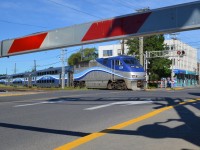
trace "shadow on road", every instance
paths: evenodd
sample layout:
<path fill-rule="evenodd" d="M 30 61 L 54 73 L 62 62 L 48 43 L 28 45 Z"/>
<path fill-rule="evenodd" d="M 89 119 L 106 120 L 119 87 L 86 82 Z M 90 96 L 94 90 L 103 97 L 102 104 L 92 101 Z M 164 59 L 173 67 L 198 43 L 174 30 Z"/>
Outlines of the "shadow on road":
<path fill-rule="evenodd" d="M 196 109 L 194 110 L 200 110 L 200 102 L 198 101 L 189 103 L 182 105 L 177 105 L 182 102 L 183 102 L 183 100 L 178 98 L 174 98 L 164 97 L 162 99 L 158 98 L 155 98 L 152 104 L 156 106 L 152 109 L 159 109 L 168 106 L 175 106 L 173 109 L 175 110 L 177 114 L 180 118 L 178 119 L 169 119 L 163 122 L 156 122 L 152 124 L 148 124 L 141 126 L 136 130 L 104 130 L 100 132 L 105 132 L 110 134 L 127 135 L 141 136 L 153 138 L 157 139 L 166 138 L 182 139 L 193 144 L 197 146 L 200 146 L 200 116 L 197 116 L 192 110 L 187 107 L 191 107 Z M 74 136 L 81 137 L 89 135 L 91 133 L 88 133 L 73 131 L 60 130 L 44 128 L 28 126 L 22 125 L 12 124 L 0 122 L 0 127 L 25 130 L 30 131 L 34 131 L 39 132 L 56 134 Z M 129 101 L 137 100 L 141 101 L 142 99 L 138 97 L 126 98 L 127 99 L 115 98 L 97 98 L 93 97 L 92 99 L 84 98 L 78 97 L 80 98 L 71 98 L 67 97 L 65 98 L 61 98 L 47 100 L 53 104 L 59 104 L 60 101 L 61 102 L 68 102 L 66 101 L 72 102 L 72 105 L 80 105 L 77 103 L 73 103 L 79 101 L 80 102 L 84 104 L 84 102 L 103 102 L 108 101 L 106 102 L 115 101 L 120 101 L 124 100 Z M 172 123 L 175 122 L 179 122 L 182 124 L 178 126 L 177 126 L 173 128 L 167 126 L 167 123 Z M 200 94 L 198 93 L 190 93 L 191 95 L 195 95 L 200 96 Z M 92 103 L 92 105 L 99 105 L 96 103 Z M 66 103 L 66 105 L 71 105 L 70 103 Z M 89 104 L 87 103 L 87 105 L 91 105 Z M 63 105 L 63 103 L 60 103 L 61 104 Z"/>
<path fill-rule="evenodd" d="M 200 146 L 200 117 L 195 115 L 191 110 L 187 108 L 187 106 L 191 106 L 196 108 L 198 111 L 200 108 L 200 102 L 188 103 L 188 104 L 176 106 L 179 103 L 183 101 L 180 98 L 179 100 L 175 102 L 174 99 L 168 98 L 166 98 L 167 102 L 168 102 L 167 106 L 174 106 L 174 110 L 176 111 L 180 118 L 181 119 L 168 119 L 167 121 L 163 122 L 156 122 L 152 124 L 143 125 L 136 130 L 107 130 L 101 131 L 112 134 L 127 135 L 131 135 L 148 137 L 157 139 L 162 138 L 169 138 L 182 139 L 193 144 L 197 146 Z M 171 122 L 171 123 L 175 121 L 176 122 L 181 122 L 181 125 L 173 128 L 167 127 L 167 123 Z M 164 104 L 156 102 L 155 104 L 159 106 L 155 107 L 156 110 L 165 106 Z"/>
<path fill-rule="evenodd" d="M 14 124 L 4 123 L 0 123 L 0 127 L 10 128 L 13 129 L 17 129 L 31 131 L 37 132 L 48 133 L 55 134 L 66 135 L 73 136 L 82 137 L 87 135 L 91 133 L 86 133 L 74 131 L 60 130 L 52 129 L 37 127 L 30 126 L 20 125 Z"/>

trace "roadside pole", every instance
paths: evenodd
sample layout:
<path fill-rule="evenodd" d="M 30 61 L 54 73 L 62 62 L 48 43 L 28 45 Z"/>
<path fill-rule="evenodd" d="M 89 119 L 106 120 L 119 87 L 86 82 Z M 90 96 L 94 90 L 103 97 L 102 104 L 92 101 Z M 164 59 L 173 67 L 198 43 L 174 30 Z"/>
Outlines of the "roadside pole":
<path fill-rule="evenodd" d="M 64 89 L 65 85 L 65 62 L 64 57 L 65 59 L 64 54 L 65 56 L 65 50 L 63 49 L 61 50 L 61 54 L 62 68 L 62 89 Z"/>
<path fill-rule="evenodd" d="M 148 72 L 147 74 L 148 65 L 147 52 L 145 52 L 144 55 L 144 65 L 146 76 L 146 83 L 145 87 L 147 90 L 148 86 Z"/>
<path fill-rule="evenodd" d="M 174 62 L 174 58 L 172 58 L 172 64 L 171 77 L 171 88 L 173 88 L 173 68 Z"/>

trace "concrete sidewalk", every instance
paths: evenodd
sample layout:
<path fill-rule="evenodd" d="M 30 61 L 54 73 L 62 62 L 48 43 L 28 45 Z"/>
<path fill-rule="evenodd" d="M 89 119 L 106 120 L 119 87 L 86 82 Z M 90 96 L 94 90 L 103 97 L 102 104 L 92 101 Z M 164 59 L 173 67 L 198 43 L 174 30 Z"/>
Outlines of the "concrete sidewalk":
<path fill-rule="evenodd" d="M 145 89 L 145 91 L 166 91 L 173 90 L 171 91 L 175 90 L 173 91 L 180 90 L 189 89 L 196 88 L 200 88 L 200 86 L 198 85 L 196 86 L 184 87 L 180 87 L 166 88 L 155 88 L 149 89 Z"/>

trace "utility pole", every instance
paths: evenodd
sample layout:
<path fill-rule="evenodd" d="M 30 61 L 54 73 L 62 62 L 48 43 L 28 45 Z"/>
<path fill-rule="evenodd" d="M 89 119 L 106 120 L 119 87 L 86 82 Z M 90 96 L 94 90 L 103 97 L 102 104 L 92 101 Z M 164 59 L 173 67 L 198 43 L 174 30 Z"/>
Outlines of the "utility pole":
<path fill-rule="evenodd" d="M 143 37 L 139 37 L 139 55 L 140 63 L 143 67 L 144 65 L 144 59 L 143 61 L 144 57 L 144 53 L 143 50 L 144 52 L 143 47 Z M 137 12 L 141 13 L 146 12 L 150 10 L 148 6 L 147 8 L 144 8 L 136 10 Z"/>
<path fill-rule="evenodd" d="M 81 47 L 81 61 L 83 61 L 84 54 L 83 49 L 83 44 Z"/>
<path fill-rule="evenodd" d="M 62 69 L 62 76 L 61 74 L 62 78 L 61 76 L 62 80 L 62 89 L 64 89 L 65 85 L 65 55 L 64 57 L 65 53 L 65 51 L 63 48 L 61 51 L 61 55 Z"/>
<path fill-rule="evenodd" d="M 34 60 L 34 71 L 36 71 L 36 60 Z"/>
<path fill-rule="evenodd" d="M 124 43 L 125 43 L 124 39 L 122 39 L 121 44 L 122 55 L 124 55 Z"/>
<path fill-rule="evenodd" d="M 171 88 L 173 88 L 173 82 L 174 82 L 174 79 L 173 79 L 174 73 L 173 73 L 175 62 L 174 58 L 172 57 L 172 67 L 171 67 Z M 175 40 L 177 40 L 177 33 L 173 33 L 169 35 L 171 36 L 171 39 L 173 39 L 173 50 L 176 51 L 176 45 L 175 45 Z M 170 48 L 170 49 L 172 49 Z M 180 59 L 178 58 L 178 59 Z M 170 46 L 171 47 L 171 46 Z M 179 56 L 178 56 L 179 57 Z M 178 64 L 179 64 L 179 63 Z"/>
<path fill-rule="evenodd" d="M 15 62 L 14 70 L 14 74 L 16 74 L 16 64 Z"/>
<path fill-rule="evenodd" d="M 70 73 L 68 69 L 67 76 L 67 87 L 71 86 L 70 85 Z M 68 66 L 68 62 L 67 53 L 67 49 L 65 50 L 66 52 L 66 66 Z"/>
<path fill-rule="evenodd" d="M 147 57 L 148 53 L 146 51 L 144 54 L 144 66 L 146 74 L 146 82 L 145 87 L 147 90 L 148 86 L 148 71 L 147 73 L 148 67 L 148 55 Z"/>
<path fill-rule="evenodd" d="M 144 66 L 143 61 L 144 63 L 143 58 L 143 37 L 139 37 L 139 49 L 140 63 L 143 67 Z"/>

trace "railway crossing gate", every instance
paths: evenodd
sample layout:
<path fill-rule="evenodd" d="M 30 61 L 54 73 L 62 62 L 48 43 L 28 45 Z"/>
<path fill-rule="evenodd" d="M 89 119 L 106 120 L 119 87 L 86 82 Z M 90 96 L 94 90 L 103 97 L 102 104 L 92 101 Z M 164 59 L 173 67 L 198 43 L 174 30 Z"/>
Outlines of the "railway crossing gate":
<path fill-rule="evenodd" d="M 108 19 L 76 25 L 62 28 L 33 34 L 22 37 L 11 39 L 1 41 L 0 46 L 0 57 L 4 57 L 26 53 L 29 53 L 66 47 L 75 46 L 93 43 L 114 40 L 125 38 L 133 36 L 143 36 L 156 34 L 177 32 L 181 31 L 199 29 L 200 27 L 200 1 L 193 2 L 171 6 L 152 10 L 148 10 L 145 12 L 140 12 L 117 17 Z"/>

